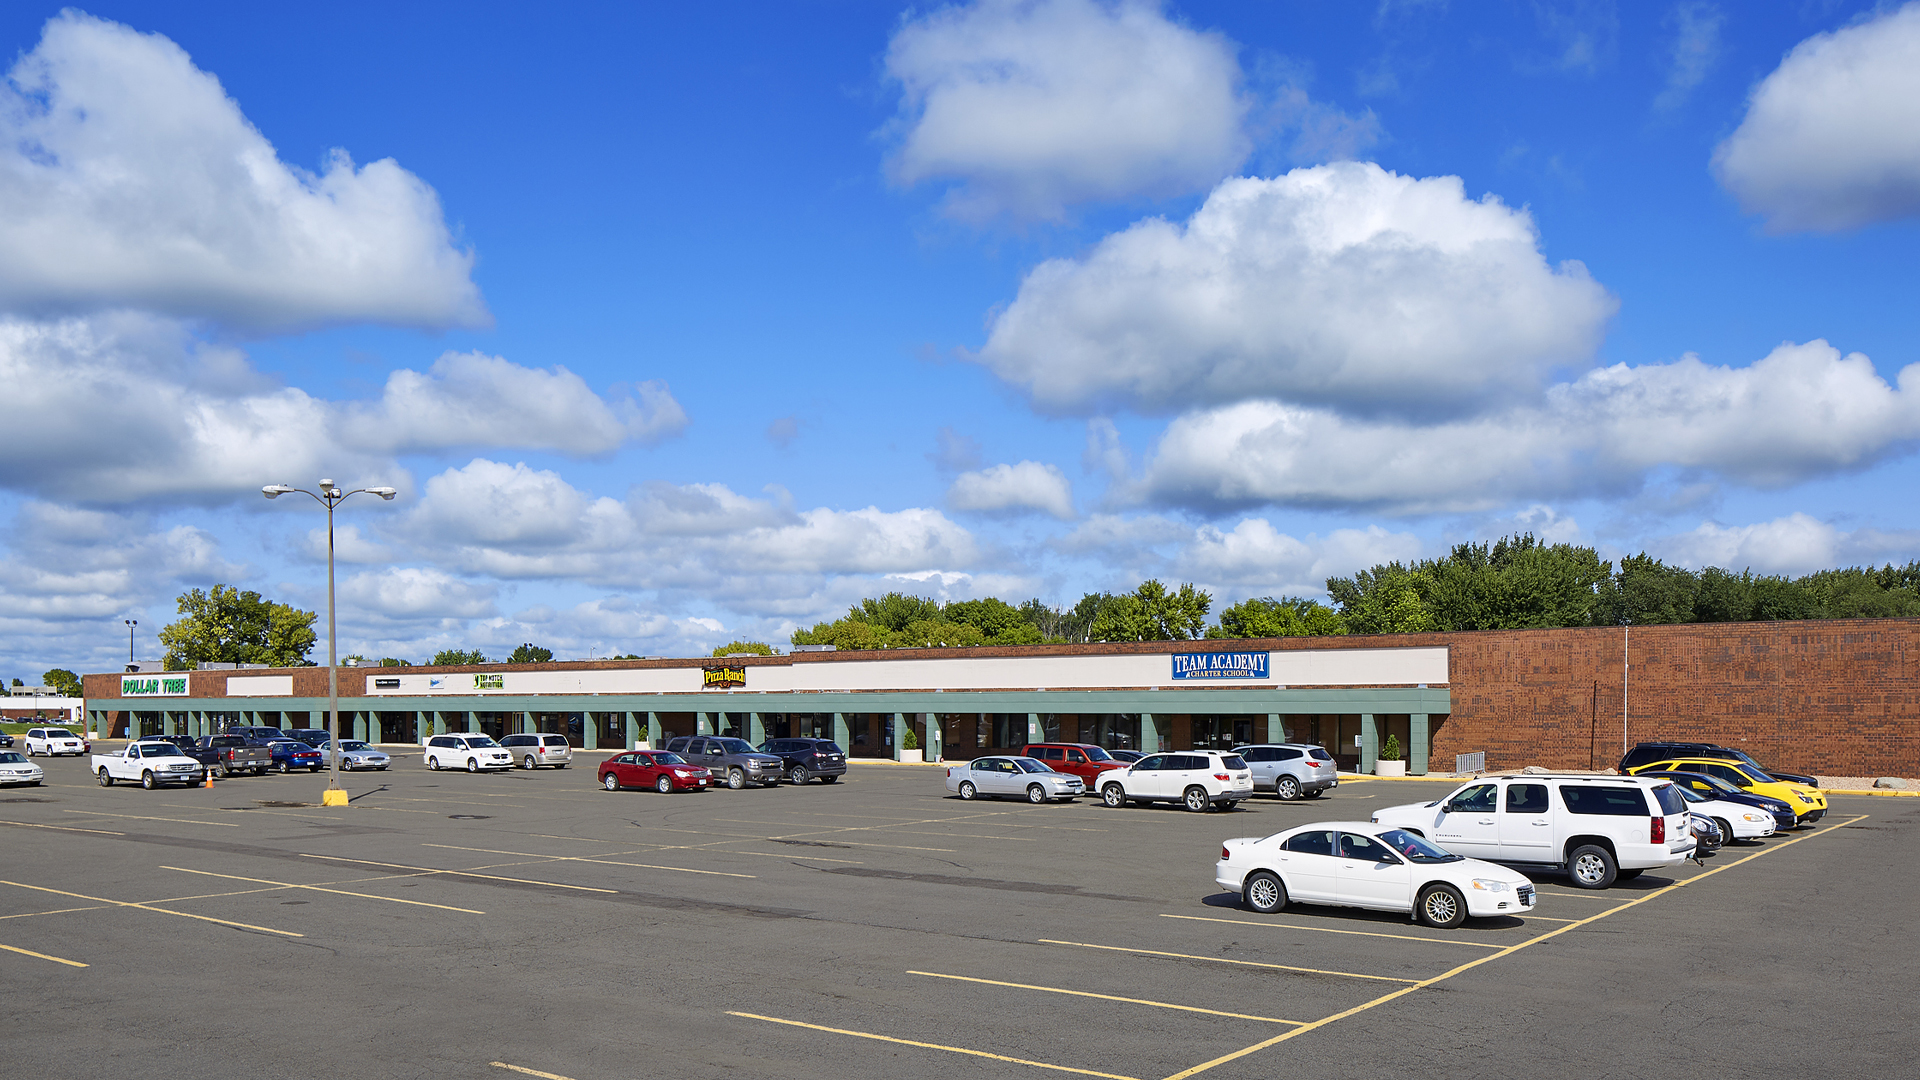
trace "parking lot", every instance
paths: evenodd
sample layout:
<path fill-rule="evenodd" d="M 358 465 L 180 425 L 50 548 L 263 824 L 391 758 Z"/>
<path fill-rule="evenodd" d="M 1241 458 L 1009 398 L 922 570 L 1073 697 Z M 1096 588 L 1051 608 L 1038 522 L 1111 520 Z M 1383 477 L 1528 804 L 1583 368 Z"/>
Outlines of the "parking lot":
<path fill-rule="evenodd" d="M 565 771 L 431 774 L 403 754 L 392 772 L 349 776 L 350 808 L 319 808 L 325 778 L 302 774 L 221 781 L 211 789 L 98 788 L 80 758 L 49 761 L 46 787 L 0 789 L 0 982 L 10 1006 L 0 1045 L 10 1075 L 53 1078 L 109 1075 L 615 1078 L 650 1073 L 854 1078 L 1071 1074 L 1156 1080 L 1184 1077 L 1519 1075 L 1645 1076 L 1661 1061 L 1706 1071 L 1905 1075 L 1915 1056 L 1907 986 L 1920 958 L 1912 931 L 1920 800 L 1838 796 L 1823 823 L 1595 893 L 1543 874 L 1537 912 L 1438 932 L 1390 915 L 1294 906 L 1274 917 L 1253 916 L 1211 882 L 1220 841 L 1440 796 L 1452 782 L 1357 782 L 1316 801 L 1255 800 L 1230 813 L 955 800 L 935 768 L 858 764 L 841 784 L 678 794 L 597 789 L 590 754 Z"/>

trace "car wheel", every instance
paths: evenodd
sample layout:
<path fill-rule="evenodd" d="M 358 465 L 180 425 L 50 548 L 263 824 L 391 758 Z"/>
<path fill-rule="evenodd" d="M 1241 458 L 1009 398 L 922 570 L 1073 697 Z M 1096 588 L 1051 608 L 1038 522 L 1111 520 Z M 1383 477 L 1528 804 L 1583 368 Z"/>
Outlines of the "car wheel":
<path fill-rule="evenodd" d="M 603 779 L 602 783 L 605 789 L 610 792 L 618 791 L 620 787 L 619 781 L 616 775 L 610 772 Z"/>
<path fill-rule="evenodd" d="M 729 769 L 727 782 L 730 789 L 736 790 L 743 789 L 746 784 L 746 778 L 744 772 L 737 768 Z"/>
<path fill-rule="evenodd" d="M 1193 786 L 1186 789 L 1183 796 L 1183 802 L 1186 809 L 1192 812 L 1204 812 L 1209 809 L 1211 803 L 1204 788 L 1197 786 Z"/>
<path fill-rule="evenodd" d="M 1276 782 L 1276 792 L 1282 801 L 1293 801 L 1301 795 L 1297 778 L 1282 775 Z"/>
<path fill-rule="evenodd" d="M 977 796 L 977 790 L 974 784 L 969 781 L 964 781 L 959 784 L 957 791 L 960 798 L 966 801 L 973 801 Z"/>
<path fill-rule="evenodd" d="M 1282 881 L 1271 872 L 1262 870 L 1249 875 L 1243 885 L 1243 901 L 1250 910 L 1263 914 L 1273 914 L 1284 908 L 1288 902 L 1288 894 Z"/>
<path fill-rule="evenodd" d="M 275 766 L 280 773 L 284 775 L 288 773 L 290 770 L 288 762 L 282 761 Z"/>
<path fill-rule="evenodd" d="M 1721 830 L 1722 836 L 1722 842 L 1729 845 L 1735 842 L 1735 838 L 1730 821 L 1716 818 L 1714 820 L 1717 826 Z"/>
<path fill-rule="evenodd" d="M 154 774 L 150 771 L 146 771 L 142 773 L 141 782 L 141 786 L 147 790 L 153 790 L 158 786 Z"/>
<path fill-rule="evenodd" d="M 809 779 L 809 774 L 807 770 L 804 766 L 795 766 L 790 771 L 788 775 L 789 779 L 796 785 L 805 785 Z"/>
<path fill-rule="evenodd" d="M 1027 789 L 1027 796 L 1030 803 L 1037 804 L 1041 804 L 1045 802 L 1047 798 L 1046 793 L 1042 785 L 1037 783 L 1029 785 Z"/>
<path fill-rule="evenodd" d="M 1644 871 L 1643 869 L 1623 869 L 1616 872 L 1616 881 L 1631 881 L 1641 876 Z"/>
<path fill-rule="evenodd" d="M 227 779 L 233 774 L 225 762 L 221 762 L 216 766 L 218 774 L 221 779 Z"/>
<path fill-rule="evenodd" d="M 473 758 L 468 758 L 466 764 L 467 771 L 471 773 L 476 773 L 480 770 L 477 760 Z"/>
<path fill-rule="evenodd" d="M 1572 883 L 1577 887 L 1588 889 L 1602 889 L 1611 885 L 1617 878 L 1617 864 L 1611 853 L 1597 845 L 1582 845 L 1573 851 L 1568 860 L 1568 867 Z"/>
<path fill-rule="evenodd" d="M 100 786 L 105 787 L 111 787 L 115 783 L 107 768 L 103 767 L 98 770 L 98 778 Z"/>
<path fill-rule="evenodd" d="M 663 794 L 670 794 L 673 790 L 673 783 L 671 777 L 666 775 L 661 775 L 656 782 L 656 790 Z"/>
<path fill-rule="evenodd" d="M 1110 783 L 1103 788 L 1102 799 L 1106 806 L 1113 808 L 1120 808 L 1126 804 L 1127 798 L 1124 788 L 1118 783 Z"/>
<path fill-rule="evenodd" d="M 527 770 L 533 770 L 536 766 L 535 758 L 531 755 L 528 755 L 523 758 L 522 767 Z"/>
<path fill-rule="evenodd" d="M 1441 929 L 1450 929 L 1461 925 L 1468 915 L 1464 899 L 1458 890 L 1449 885 L 1437 884 L 1428 887 L 1421 892 L 1417 904 L 1417 915 L 1422 924 Z"/>
<path fill-rule="evenodd" d="M 437 760 L 437 757 L 429 755 L 426 759 L 425 763 L 427 768 L 431 771 L 437 771 L 440 767 Z"/>

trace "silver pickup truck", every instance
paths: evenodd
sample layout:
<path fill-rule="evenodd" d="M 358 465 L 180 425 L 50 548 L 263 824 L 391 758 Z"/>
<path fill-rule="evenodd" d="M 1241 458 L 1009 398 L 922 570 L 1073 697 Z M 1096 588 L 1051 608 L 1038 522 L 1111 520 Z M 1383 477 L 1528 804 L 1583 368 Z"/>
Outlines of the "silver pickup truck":
<path fill-rule="evenodd" d="M 240 774 L 263 775 L 271 769 L 273 762 L 271 750 L 263 744 L 257 744 L 244 737 L 235 735 L 221 735 L 201 738 L 196 743 L 197 750 L 213 754 L 209 761 L 203 753 L 194 755 L 207 763 L 217 776 L 224 778 Z"/>

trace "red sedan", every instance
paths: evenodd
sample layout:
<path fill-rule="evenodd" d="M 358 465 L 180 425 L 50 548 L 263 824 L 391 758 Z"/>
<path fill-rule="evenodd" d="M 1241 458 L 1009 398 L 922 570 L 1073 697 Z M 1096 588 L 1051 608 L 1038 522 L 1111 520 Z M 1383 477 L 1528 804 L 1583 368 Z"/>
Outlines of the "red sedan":
<path fill-rule="evenodd" d="M 599 783 L 608 791 L 650 787 L 662 793 L 709 789 L 713 776 L 707 768 L 689 763 L 673 752 L 640 750 L 619 754 L 601 763 L 598 772 Z"/>

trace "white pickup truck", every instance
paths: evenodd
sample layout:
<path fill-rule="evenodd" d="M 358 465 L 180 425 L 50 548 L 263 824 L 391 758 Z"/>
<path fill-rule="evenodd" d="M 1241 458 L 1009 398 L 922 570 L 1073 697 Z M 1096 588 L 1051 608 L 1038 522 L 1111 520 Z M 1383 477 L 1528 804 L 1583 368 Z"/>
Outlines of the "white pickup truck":
<path fill-rule="evenodd" d="M 176 746 L 160 742 L 137 742 L 120 751 L 91 756 L 92 767 L 102 787 L 111 786 L 117 781 L 138 782 L 145 788 L 151 789 L 167 784 L 197 785 L 205 781 L 204 765 L 184 753 Z"/>

